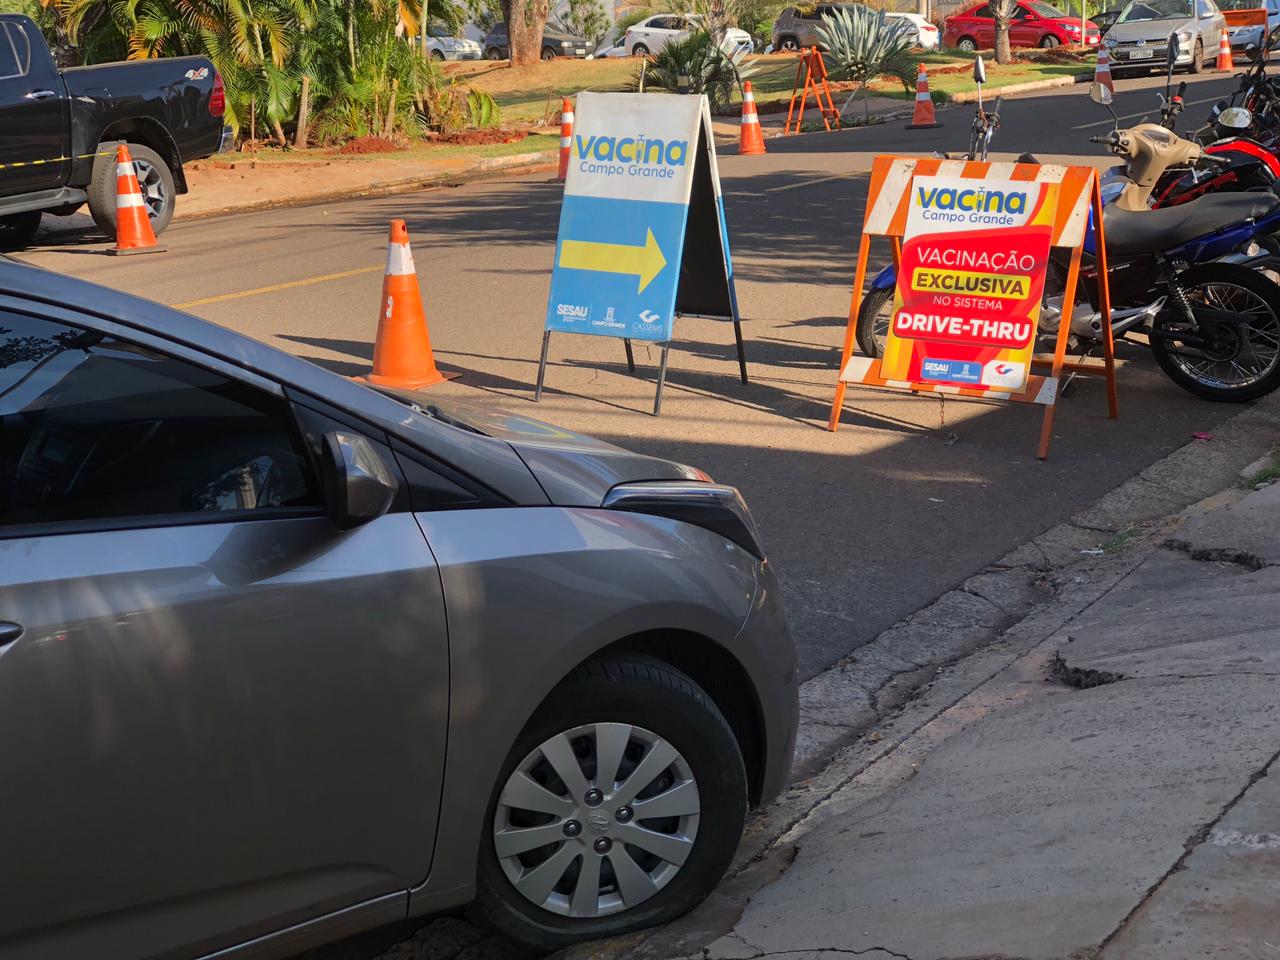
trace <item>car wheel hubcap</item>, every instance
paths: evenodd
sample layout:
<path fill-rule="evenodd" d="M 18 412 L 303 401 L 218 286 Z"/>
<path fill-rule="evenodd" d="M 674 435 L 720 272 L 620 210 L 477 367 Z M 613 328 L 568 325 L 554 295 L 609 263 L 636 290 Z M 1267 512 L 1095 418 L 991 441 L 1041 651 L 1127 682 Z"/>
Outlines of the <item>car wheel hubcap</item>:
<path fill-rule="evenodd" d="M 158 170 L 147 161 L 134 159 L 134 166 L 136 175 L 144 202 L 148 210 L 149 217 L 153 221 L 159 217 L 164 208 L 167 201 L 164 182 Z"/>
<path fill-rule="evenodd" d="M 495 810 L 493 833 L 495 853 L 504 872 L 520 895 L 541 908 L 563 916 L 587 918 L 615 914 L 646 901 L 674 879 L 693 851 L 700 815 L 700 796 L 690 765 L 668 741 L 640 727 L 618 723 L 596 723 L 577 727 L 552 737 L 530 752 L 517 766 L 504 785 Z"/>

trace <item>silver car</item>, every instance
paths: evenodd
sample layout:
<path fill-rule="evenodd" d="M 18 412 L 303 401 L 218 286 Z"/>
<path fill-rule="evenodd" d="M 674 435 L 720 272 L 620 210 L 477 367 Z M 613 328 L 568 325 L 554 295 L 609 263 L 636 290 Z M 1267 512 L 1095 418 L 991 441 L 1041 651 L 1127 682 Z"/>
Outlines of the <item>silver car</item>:
<path fill-rule="evenodd" d="M 535 421 L 446 404 L 434 396 L 379 392 L 235 333 L 143 300 L 0 259 L 0 770 L 0 957 L 11 960 L 284 956 L 362 929 L 476 900 L 500 930 L 540 949 L 659 923 L 687 910 L 713 889 L 735 850 L 747 808 L 775 796 L 786 780 L 797 723 L 795 663 L 776 579 L 742 498 L 693 468 L 633 453 Z"/>
<path fill-rule="evenodd" d="M 1113 74 L 1148 70 L 1152 67 L 1164 68 L 1167 44 L 1171 35 L 1177 36 L 1179 50 L 1175 64 L 1191 73 L 1200 73 L 1216 58 L 1225 24 L 1225 19 L 1212 0 L 1130 0 L 1106 34 L 1103 43 L 1109 54 Z"/>

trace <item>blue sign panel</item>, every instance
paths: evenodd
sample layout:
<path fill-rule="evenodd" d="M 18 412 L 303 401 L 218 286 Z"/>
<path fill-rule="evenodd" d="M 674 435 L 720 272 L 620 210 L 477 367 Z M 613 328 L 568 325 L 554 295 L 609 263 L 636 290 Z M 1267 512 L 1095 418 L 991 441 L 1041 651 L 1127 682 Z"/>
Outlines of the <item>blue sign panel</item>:
<path fill-rule="evenodd" d="M 639 340 L 664 341 L 671 339 L 679 274 L 679 253 L 684 241 L 687 207 L 681 204 L 580 196 L 565 196 L 545 328 L 552 331 L 616 336 Z"/>

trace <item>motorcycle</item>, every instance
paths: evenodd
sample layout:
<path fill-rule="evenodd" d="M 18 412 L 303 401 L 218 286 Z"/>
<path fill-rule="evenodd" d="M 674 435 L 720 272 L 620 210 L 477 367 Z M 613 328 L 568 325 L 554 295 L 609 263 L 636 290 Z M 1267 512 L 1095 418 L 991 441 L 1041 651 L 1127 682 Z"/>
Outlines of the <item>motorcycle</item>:
<path fill-rule="evenodd" d="M 1125 160 L 1125 178 L 1103 209 L 1113 334 L 1144 333 L 1161 370 L 1176 384 L 1199 397 L 1219 401 L 1248 401 L 1280 388 L 1280 286 L 1249 266 L 1222 259 L 1245 256 L 1257 239 L 1280 231 L 1280 199 L 1269 192 L 1215 193 L 1161 209 L 1150 209 L 1152 190 L 1170 167 L 1207 163 L 1227 165 L 1196 142 L 1183 139 L 1159 124 L 1145 123 L 1122 130 L 1117 123 L 1110 135 L 1089 138 Z M 1073 351 L 1087 354 L 1099 345 L 1102 331 L 1092 217 L 1081 262 L 1080 285 L 1086 300 L 1070 305 Z M 858 314 L 857 339 L 864 354 L 880 357 L 890 323 L 896 271 L 892 264 L 873 279 Z M 1052 251 L 1040 321 L 1041 337 L 1055 334 L 1064 308 L 1063 298 L 1069 253 Z M 1091 98 L 1111 110 L 1111 90 L 1096 82 L 1091 89 Z"/>

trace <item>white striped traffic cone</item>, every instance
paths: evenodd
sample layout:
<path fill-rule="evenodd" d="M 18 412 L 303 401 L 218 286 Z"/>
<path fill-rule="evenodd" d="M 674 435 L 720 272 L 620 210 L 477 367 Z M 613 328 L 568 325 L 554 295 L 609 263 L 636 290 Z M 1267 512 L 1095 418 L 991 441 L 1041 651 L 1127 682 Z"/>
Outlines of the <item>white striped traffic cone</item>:
<path fill-rule="evenodd" d="M 742 117 L 741 121 L 739 155 L 760 155 L 766 153 L 765 144 L 753 94 L 751 81 L 744 81 L 743 92 Z"/>
<path fill-rule="evenodd" d="M 1114 84 L 1109 65 L 1109 54 L 1105 48 L 1099 48 L 1097 54 L 1097 58 L 1095 70 L 1094 82 L 1101 83 L 1111 90 L 1114 95 Z"/>
<path fill-rule="evenodd" d="M 571 99 L 562 97 L 559 167 L 558 178 L 562 181 L 566 179 L 570 160 L 570 152 L 573 129 L 575 119 Z"/>
<path fill-rule="evenodd" d="M 925 65 L 922 61 L 919 66 L 916 97 L 912 121 L 905 129 L 928 129 L 942 126 L 936 121 L 934 109 L 929 90 L 927 71 Z"/>
<path fill-rule="evenodd" d="M 116 215 L 116 245 L 107 252 L 113 255 L 124 255 L 159 252 L 166 250 L 158 244 L 138 182 L 134 165 L 125 143 L 120 143 L 117 148 L 116 161 L 117 184 Z"/>

